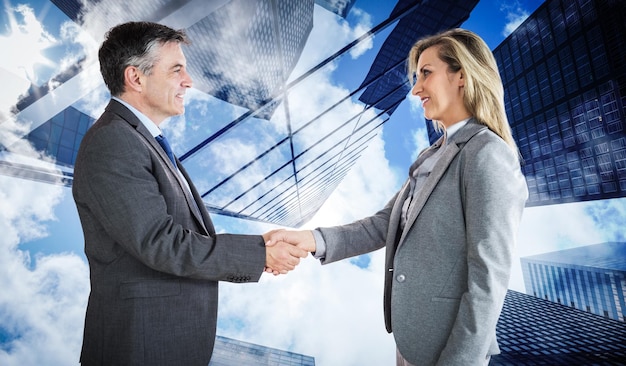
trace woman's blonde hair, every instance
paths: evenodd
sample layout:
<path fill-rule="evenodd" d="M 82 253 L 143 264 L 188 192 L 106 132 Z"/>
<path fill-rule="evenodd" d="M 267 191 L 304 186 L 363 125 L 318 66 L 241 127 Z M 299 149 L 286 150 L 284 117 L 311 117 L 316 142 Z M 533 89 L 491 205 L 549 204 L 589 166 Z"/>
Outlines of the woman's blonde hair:
<path fill-rule="evenodd" d="M 408 73 L 410 81 L 414 83 L 414 77 L 417 73 L 418 60 L 423 51 L 437 45 L 439 58 L 447 64 L 449 71 L 456 72 L 461 71 L 465 79 L 464 94 L 464 103 L 467 110 L 478 122 L 486 126 L 500 137 L 518 154 L 518 149 L 512 136 L 504 106 L 504 92 L 502 83 L 495 59 L 490 49 L 480 37 L 471 31 L 456 28 L 420 40 L 411 48 L 408 59 Z M 439 129 L 443 127 L 439 125 L 435 125 Z"/>

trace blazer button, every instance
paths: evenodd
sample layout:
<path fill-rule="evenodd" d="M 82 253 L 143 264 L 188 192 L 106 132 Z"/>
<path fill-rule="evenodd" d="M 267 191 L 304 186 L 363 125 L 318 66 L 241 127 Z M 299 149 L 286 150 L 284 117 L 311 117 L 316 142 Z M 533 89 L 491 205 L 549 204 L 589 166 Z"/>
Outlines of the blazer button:
<path fill-rule="evenodd" d="M 397 281 L 402 283 L 402 281 L 403 283 L 406 279 L 405 275 L 401 274 L 399 275 L 398 275 L 396 279 L 397 279 Z"/>

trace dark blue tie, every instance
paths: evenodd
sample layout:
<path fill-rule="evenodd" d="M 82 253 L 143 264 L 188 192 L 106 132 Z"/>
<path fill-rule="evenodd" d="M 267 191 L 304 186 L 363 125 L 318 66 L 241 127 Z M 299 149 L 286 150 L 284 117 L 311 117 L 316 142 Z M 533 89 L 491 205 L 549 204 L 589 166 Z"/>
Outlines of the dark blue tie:
<path fill-rule="evenodd" d="M 176 161 L 170 145 L 169 144 L 166 138 L 162 135 L 159 135 L 155 137 L 172 162 L 175 167 L 177 167 Z"/>

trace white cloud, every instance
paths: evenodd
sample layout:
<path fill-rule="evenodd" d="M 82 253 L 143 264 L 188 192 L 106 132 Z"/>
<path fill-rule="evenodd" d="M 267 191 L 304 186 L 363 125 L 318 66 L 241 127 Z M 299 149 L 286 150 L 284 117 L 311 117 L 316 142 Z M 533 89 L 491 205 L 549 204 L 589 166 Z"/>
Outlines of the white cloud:
<path fill-rule="evenodd" d="M 351 11 L 359 14 L 359 23 L 353 28 L 332 13 L 316 6 L 314 10 L 314 25 L 298 63 L 291 75 L 291 79 L 297 78 L 325 59 L 332 55 L 364 33 L 364 31 L 372 28 L 370 16 L 365 13 L 361 13 L 358 9 L 354 8 Z M 350 51 L 351 57 L 356 58 L 373 46 L 373 41 L 372 36 Z"/>
<path fill-rule="evenodd" d="M 63 190 L 61 186 L 13 178 L 5 172 L 0 172 L 0 204 L 0 281 L 2 289 L 0 293 L 0 332 L 3 336 L 0 345 L 0 364 L 8 366 L 19 365 L 65 365 L 78 363 L 82 333 L 82 327 L 89 284 L 87 265 L 79 256 L 70 252 L 32 258 L 29 252 L 21 250 L 20 244 L 47 236 L 47 224 L 55 220 L 54 209 L 63 197 Z M 3 153 L 2 160 L 16 164 L 36 165 L 49 170 L 51 158 L 44 156 L 20 137 L 31 130 L 28 122 L 16 121 L 10 109 L 30 84 L 12 82 L 3 89 L 0 130 L 0 142 L 19 154 Z M 11 52 L 12 58 L 2 60 L 3 74 L 7 68 L 11 69 L 11 62 L 19 63 L 26 56 L 34 58 L 24 63 L 28 69 L 41 60 L 35 53 L 54 42 L 53 38 L 43 29 L 27 6 L 21 6 L 17 9 L 23 14 L 23 23 L 17 22 L 9 37 L 1 39 L 4 48 L 23 52 Z M 7 43 L 19 43 L 10 47 Z M 26 75 L 29 79 L 34 80 L 32 75 Z"/>
<path fill-rule="evenodd" d="M 353 29 L 347 32 L 346 33 L 352 36 L 353 39 L 360 37 L 367 32 L 373 27 L 372 22 L 371 15 L 365 12 L 358 8 L 353 8 L 351 11 L 352 14 L 359 19 L 358 22 Z M 350 50 L 350 54 L 353 59 L 357 58 L 367 51 L 373 47 L 373 39 L 374 35 L 371 36 L 363 40 L 357 45 Z"/>
<path fill-rule="evenodd" d="M 370 269 L 361 269 L 344 261 L 321 267 L 312 257 L 305 260 L 294 272 L 282 277 L 274 278 L 266 274 L 260 284 L 243 286 L 226 284 L 221 286 L 219 334 L 281 349 L 285 349 L 315 357 L 316 365 L 381 365 L 390 364 L 394 361 L 395 346 L 391 335 L 387 334 L 384 327 L 382 304 L 384 251 L 373 253 Z M 235 325 L 243 320 L 243 327 Z"/>
<path fill-rule="evenodd" d="M 78 256 L 70 252 L 38 257 L 33 260 L 27 252 L 20 250 L 20 243 L 47 235 L 46 222 L 55 219 L 54 208 L 62 198 L 63 189 L 59 186 L 0 176 L 0 200 L 2 207 L 0 214 L 0 280 L 2 286 L 0 293 L 0 315 L 2 332 L 8 336 L 0 345 L 0 364 L 8 366 L 35 365 L 65 365 L 78 363 L 87 295 L 89 286 L 87 264 Z"/>
<path fill-rule="evenodd" d="M 54 38 L 47 33 L 36 20 L 32 9 L 25 5 L 12 8 L 5 4 L 5 11 L 9 22 L 7 35 L 0 35 L 0 48 L 10 51 L 2 59 L 0 74 L 3 84 L 0 93 L 0 144 L 9 147 L 17 141 L 18 137 L 31 130 L 28 122 L 16 121 L 11 110 L 16 104 L 21 96 L 26 93 L 32 82 L 37 81 L 34 72 L 35 65 L 41 63 L 49 64 L 49 61 L 42 56 L 41 51 L 55 43 Z M 15 18 L 18 14 L 20 19 Z"/>
<path fill-rule="evenodd" d="M 12 8 L 5 2 L 5 10 L 9 23 L 8 25 L 9 31 L 8 35 L 0 35 L 0 48 L 8 51 L 3 58 L 2 63 L 4 68 L 17 75 L 38 85 L 41 82 L 35 73 L 35 69 L 36 65 L 54 66 L 54 63 L 43 55 L 42 51 L 55 45 L 58 41 L 49 33 L 45 30 L 35 16 L 33 10 L 30 6 L 22 4 Z M 28 44 L 28 48 L 23 46 Z"/>
<path fill-rule="evenodd" d="M 428 139 L 428 134 L 426 128 L 419 128 L 412 131 L 412 141 L 415 147 L 412 153 L 411 160 L 414 161 L 416 160 L 420 152 L 430 146 L 430 143 Z"/>
<path fill-rule="evenodd" d="M 522 6 L 518 1 L 511 2 L 513 3 L 502 4 L 500 10 L 505 13 L 505 17 L 507 21 L 503 30 L 502 29 L 502 34 L 505 38 L 520 26 L 526 19 L 530 15 Z"/>

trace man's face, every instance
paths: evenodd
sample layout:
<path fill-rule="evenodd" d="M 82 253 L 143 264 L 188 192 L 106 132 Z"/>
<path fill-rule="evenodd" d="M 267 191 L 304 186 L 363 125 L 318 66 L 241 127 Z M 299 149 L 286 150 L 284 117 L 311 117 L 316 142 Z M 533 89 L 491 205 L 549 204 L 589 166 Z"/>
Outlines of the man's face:
<path fill-rule="evenodd" d="M 165 119 L 175 115 L 180 115 L 184 113 L 184 96 L 187 88 L 192 87 L 192 81 L 186 69 L 186 59 L 178 42 L 169 42 L 162 45 L 158 51 L 158 58 L 153 67 L 150 75 L 140 74 L 142 86 L 141 94 L 142 112 L 158 125 Z"/>

